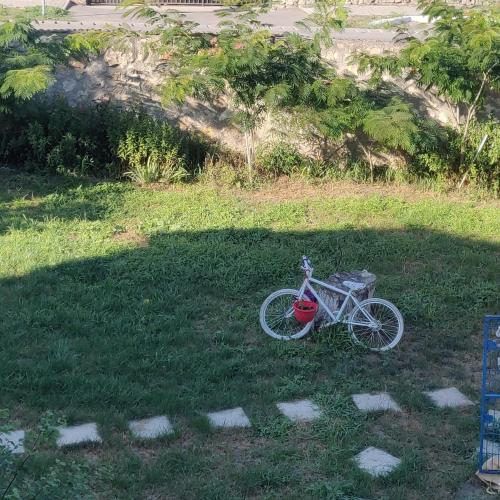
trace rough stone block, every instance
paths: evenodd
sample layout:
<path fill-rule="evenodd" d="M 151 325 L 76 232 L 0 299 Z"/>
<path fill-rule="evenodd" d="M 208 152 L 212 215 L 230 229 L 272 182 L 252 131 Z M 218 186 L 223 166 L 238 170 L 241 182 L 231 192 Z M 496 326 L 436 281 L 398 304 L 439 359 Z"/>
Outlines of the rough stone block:
<path fill-rule="evenodd" d="M 225 410 L 217 412 L 209 413 L 207 415 L 211 425 L 215 427 L 231 428 L 235 427 L 242 428 L 251 426 L 251 424 L 243 409 L 241 407 L 237 407 L 237 408 Z"/>
<path fill-rule="evenodd" d="M 400 465 L 401 460 L 382 450 L 374 447 L 369 447 L 364 450 L 355 457 L 355 460 L 359 468 L 375 477 L 387 475 Z"/>
<path fill-rule="evenodd" d="M 358 409 L 365 412 L 380 411 L 386 411 L 390 410 L 398 412 L 402 411 L 397 403 L 393 400 L 389 394 L 385 393 L 379 393 L 377 394 L 356 394 L 351 396 L 353 400 Z"/>
<path fill-rule="evenodd" d="M 173 428 L 170 422 L 166 416 L 159 416 L 147 419 L 132 421 L 129 422 L 129 428 L 133 436 L 140 439 L 153 439 L 173 432 Z"/>
<path fill-rule="evenodd" d="M 353 294 L 357 300 L 361 301 L 372 297 L 374 293 L 376 280 L 376 276 L 368 271 L 364 270 L 363 271 L 337 272 L 328 277 L 325 282 L 347 292 L 350 292 L 350 287 L 355 283 L 360 286 Z M 345 296 L 341 294 L 325 288 L 319 288 L 318 293 L 321 298 L 332 311 L 336 311 L 340 309 L 345 298 Z M 314 329 L 321 329 L 331 324 L 331 319 L 326 311 L 321 307 L 314 319 Z M 352 310 L 354 304 L 352 302 L 345 307 L 344 313 L 347 314 Z"/>
<path fill-rule="evenodd" d="M 319 407 L 310 400 L 299 400 L 301 401 L 292 402 L 278 403 L 277 406 L 281 413 L 294 422 L 308 422 L 316 419 L 321 415 L 321 411 Z"/>

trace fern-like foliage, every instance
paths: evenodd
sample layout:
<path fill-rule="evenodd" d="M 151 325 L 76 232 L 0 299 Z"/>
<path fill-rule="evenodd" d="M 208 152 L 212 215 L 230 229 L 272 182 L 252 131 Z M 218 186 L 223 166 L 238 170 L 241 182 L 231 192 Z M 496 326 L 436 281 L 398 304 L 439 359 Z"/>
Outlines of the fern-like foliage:
<path fill-rule="evenodd" d="M 56 63 L 63 60 L 60 44 L 54 43 L 49 40 L 40 37 L 28 20 L 21 19 L 7 22 L 0 24 L 0 113 L 9 112 L 15 102 L 29 99 L 36 94 L 45 90 L 54 81 L 53 70 Z"/>
<path fill-rule="evenodd" d="M 16 43 L 20 45 L 28 45 L 33 43 L 35 38 L 35 31 L 30 23 L 24 20 L 19 20 L 15 21 L 9 21 L 5 22 L 0 25 L 0 47 L 4 49 Z"/>
<path fill-rule="evenodd" d="M 83 58 L 83 59 L 98 55 L 111 46 L 121 35 L 125 36 L 125 32 L 121 30 L 106 31 L 100 30 L 89 30 L 89 31 L 74 33 L 65 37 L 64 42 L 64 47 L 68 55 L 79 59 Z"/>
<path fill-rule="evenodd" d="M 6 97 L 13 96 L 14 98 L 23 100 L 31 98 L 37 93 L 46 89 L 54 80 L 51 67 L 44 65 L 35 66 L 21 69 L 15 69 L 7 71 L 4 76 L 0 90 L 0 96 Z"/>
<path fill-rule="evenodd" d="M 443 0 L 421 0 L 420 6 L 424 13 L 435 23 L 425 40 L 410 38 L 408 43 L 399 54 L 386 54 L 380 55 L 358 54 L 354 57 L 361 71 L 371 73 L 373 83 L 380 82 L 384 73 L 410 78 L 423 88 L 432 90 L 447 99 L 450 103 L 477 107 L 483 104 L 487 89 L 498 90 L 500 86 L 500 8 L 496 6 L 486 8 L 465 10 L 448 4 Z"/>
<path fill-rule="evenodd" d="M 380 109 L 375 109 L 368 112 L 363 120 L 362 125 L 363 131 L 372 142 L 384 148 L 400 150 L 409 153 L 413 153 L 415 149 L 415 137 L 419 129 L 416 123 L 415 116 L 409 105 L 395 98 L 386 106 Z"/>
<path fill-rule="evenodd" d="M 342 30 L 345 26 L 348 16 L 348 12 L 345 6 L 345 0 L 316 0 L 313 4 L 313 11 L 304 20 L 297 22 L 297 25 L 306 29 L 312 36 L 314 42 L 317 47 L 323 46 L 330 49 L 333 45 L 332 31 Z"/>

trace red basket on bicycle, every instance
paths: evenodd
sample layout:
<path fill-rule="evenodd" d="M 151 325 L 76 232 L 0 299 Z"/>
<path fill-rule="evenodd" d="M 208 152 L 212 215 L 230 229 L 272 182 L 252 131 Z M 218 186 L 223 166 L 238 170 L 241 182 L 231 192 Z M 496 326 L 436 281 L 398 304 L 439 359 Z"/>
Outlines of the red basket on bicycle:
<path fill-rule="evenodd" d="M 294 315 L 296 319 L 299 323 L 308 323 L 313 320 L 318 309 L 318 304 L 315 302 L 307 300 L 296 300 L 293 304 Z"/>

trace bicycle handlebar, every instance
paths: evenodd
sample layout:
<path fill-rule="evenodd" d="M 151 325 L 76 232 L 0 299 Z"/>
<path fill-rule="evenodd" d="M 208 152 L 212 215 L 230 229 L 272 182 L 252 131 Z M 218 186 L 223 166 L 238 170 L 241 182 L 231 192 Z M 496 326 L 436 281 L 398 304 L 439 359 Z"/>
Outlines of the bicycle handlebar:
<path fill-rule="evenodd" d="M 312 264 L 310 260 L 306 256 L 302 256 L 302 264 L 301 268 L 304 270 L 312 270 Z"/>

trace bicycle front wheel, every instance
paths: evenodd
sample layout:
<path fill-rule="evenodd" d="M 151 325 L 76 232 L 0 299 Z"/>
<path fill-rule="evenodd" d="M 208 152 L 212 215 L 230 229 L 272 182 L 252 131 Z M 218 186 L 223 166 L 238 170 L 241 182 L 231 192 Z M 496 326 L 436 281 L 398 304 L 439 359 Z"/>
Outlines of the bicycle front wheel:
<path fill-rule="evenodd" d="M 314 322 L 312 321 L 306 324 L 300 323 L 295 319 L 293 308 L 293 304 L 299 297 L 299 291 L 291 289 L 283 289 L 275 292 L 268 296 L 261 306 L 260 313 L 260 323 L 265 333 L 274 338 L 284 340 L 299 339 L 306 335 L 310 330 Z"/>
<path fill-rule="evenodd" d="M 404 329 L 403 317 L 397 308 L 391 302 L 381 299 L 373 298 L 363 301 L 354 308 L 348 320 L 348 329 L 353 340 L 357 343 L 373 351 L 386 351 L 396 346 L 402 337 Z"/>

